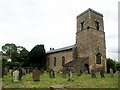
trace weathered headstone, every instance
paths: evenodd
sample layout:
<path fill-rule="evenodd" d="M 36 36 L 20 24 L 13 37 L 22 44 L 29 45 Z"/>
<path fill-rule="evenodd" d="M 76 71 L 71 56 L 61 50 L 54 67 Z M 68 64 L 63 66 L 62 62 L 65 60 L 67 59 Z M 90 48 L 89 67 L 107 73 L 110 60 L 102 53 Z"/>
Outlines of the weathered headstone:
<path fill-rule="evenodd" d="M 73 71 L 69 70 L 68 77 L 68 81 L 75 81 L 73 79 L 72 72 Z"/>
<path fill-rule="evenodd" d="M 23 75 L 27 74 L 26 73 L 26 71 L 23 67 L 22 70 Z"/>
<path fill-rule="evenodd" d="M 13 82 L 18 82 L 19 74 L 19 70 L 18 72 L 17 67 L 13 72 L 13 77 L 12 75 L 13 79 L 12 78 Z"/>
<path fill-rule="evenodd" d="M 33 70 L 32 76 L 33 80 L 34 81 L 40 81 L 40 72 L 37 67 Z"/>
<path fill-rule="evenodd" d="M 29 75 L 30 71 L 30 68 L 28 68 L 30 67 L 26 68 L 26 73 L 28 73 Z"/>
<path fill-rule="evenodd" d="M 113 73 L 113 69 L 111 67 L 110 70 L 110 76 L 113 77 L 114 77 Z"/>
<path fill-rule="evenodd" d="M 13 72 L 16 70 L 16 66 L 15 68 L 14 66 L 11 72 L 11 76 L 13 76 Z"/>
<path fill-rule="evenodd" d="M 53 69 L 51 69 L 50 68 L 49 73 L 50 78 L 55 78 L 55 73 Z"/>
<path fill-rule="evenodd" d="M 23 73 L 22 72 L 22 68 L 20 66 L 18 70 L 19 70 L 19 80 L 21 81 Z"/>
<path fill-rule="evenodd" d="M 92 78 L 96 78 L 95 70 L 93 68 L 91 71 L 91 76 Z"/>

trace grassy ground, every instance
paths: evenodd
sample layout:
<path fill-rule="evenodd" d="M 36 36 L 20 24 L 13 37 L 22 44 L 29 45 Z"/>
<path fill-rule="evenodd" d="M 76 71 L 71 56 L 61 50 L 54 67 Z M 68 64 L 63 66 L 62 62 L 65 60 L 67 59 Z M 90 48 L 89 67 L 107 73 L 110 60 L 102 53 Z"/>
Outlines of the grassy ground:
<path fill-rule="evenodd" d="M 66 88 L 118 88 L 118 76 L 116 73 L 112 79 L 109 74 L 105 74 L 105 78 L 101 78 L 99 74 L 97 72 L 97 78 L 95 79 L 91 78 L 91 75 L 89 74 L 82 74 L 82 76 L 78 76 L 75 74 L 73 74 L 74 80 L 75 81 L 67 81 L 67 78 L 63 78 L 62 79 L 61 74 L 56 73 L 56 78 L 52 79 L 54 78 L 49 78 L 49 75 L 46 71 L 44 74 L 40 76 L 40 81 L 38 82 L 33 82 L 32 78 L 32 74 L 26 74 L 26 75 L 22 77 L 22 81 L 17 83 L 12 82 L 12 78 L 10 74 L 9 74 L 5 76 L 4 76 L 2 84 L 3 88 L 49 88 L 51 86 L 57 85 L 61 85 L 65 87 Z"/>

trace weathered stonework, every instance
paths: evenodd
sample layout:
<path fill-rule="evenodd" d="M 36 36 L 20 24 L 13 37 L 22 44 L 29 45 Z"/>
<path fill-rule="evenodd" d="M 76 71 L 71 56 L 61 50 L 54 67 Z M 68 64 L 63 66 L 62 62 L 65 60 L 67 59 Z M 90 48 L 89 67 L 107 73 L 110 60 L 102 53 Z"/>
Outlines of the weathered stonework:
<path fill-rule="evenodd" d="M 91 9 L 89 9 L 85 11 L 84 12 L 77 16 L 77 25 L 76 40 L 76 44 L 72 46 L 63 48 L 61 49 L 51 51 L 47 52 L 47 62 L 49 57 L 49 66 L 47 63 L 47 67 L 52 68 L 56 71 L 58 71 L 62 69 L 63 68 L 62 63 L 62 58 L 64 55 L 65 59 L 65 64 L 71 62 L 69 61 L 78 60 L 82 61 L 78 64 L 83 71 L 85 70 L 87 64 L 87 70 L 91 71 L 91 69 L 95 69 L 95 71 L 99 71 L 101 69 L 99 68 L 104 68 L 105 72 L 106 70 L 106 54 L 105 37 L 104 26 L 103 19 L 103 15 Z M 98 54 L 101 55 L 99 58 L 101 61 L 102 62 L 98 64 L 96 61 L 97 61 L 97 56 Z M 55 56 L 57 61 L 56 64 L 58 65 L 54 66 L 54 58 Z M 85 60 L 83 60 L 83 58 L 88 58 Z"/>
<path fill-rule="evenodd" d="M 89 57 L 89 63 L 88 63 L 90 71 L 92 70 L 90 69 L 95 69 L 96 71 L 103 67 L 104 67 L 104 70 L 106 70 L 106 54 L 105 39 L 105 35 L 103 23 L 103 15 L 91 9 L 88 9 L 88 10 L 84 12 L 78 16 L 77 17 L 77 26 L 76 41 L 78 56 L 77 58 L 79 59 L 81 57 Z M 101 64 L 96 64 L 96 56 L 98 53 L 98 47 L 99 49 L 99 53 L 101 53 L 102 54 L 101 59 Z M 100 22 L 99 23 L 99 31 L 96 27 L 96 21 Z M 84 20 L 84 26 L 82 27 L 84 27 L 81 31 L 81 22 L 83 22 Z"/>
<path fill-rule="evenodd" d="M 56 51 L 52 50 L 54 51 L 47 52 L 47 58 L 46 56 L 47 61 L 49 59 L 50 62 L 47 63 L 48 67 L 47 65 L 47 68 L 51 68 L 55 70 L 56 71 L 62 70 L 63 66 L 62 65 L 62 59 L 64 56 L 65 61 L 65 64 L 73 60 L 73 47 L 75 46 L 70 46 L 68 49 L 64 48 L 66 49 L 63 48 Z M 54 59 L 56 56 L 56 64 L 54 67 Z"/>

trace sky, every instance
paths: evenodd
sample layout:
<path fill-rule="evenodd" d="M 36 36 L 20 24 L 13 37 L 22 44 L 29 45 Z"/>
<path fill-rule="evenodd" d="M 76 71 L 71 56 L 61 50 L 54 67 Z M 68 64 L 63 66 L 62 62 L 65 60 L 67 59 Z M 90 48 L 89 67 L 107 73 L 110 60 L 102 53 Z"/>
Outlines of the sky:
<path fill-rule="evenodd" d="M 7 43 L 13 43 L 17 45 L 18 46 L 23 46 L 29 51 L 36 45 L 40 44 L 44 44 L 46 51 L 49 51 L 51 47 L 52 48 L 56 49 L 72 45 L 74 45 L 76 41 L 76 29 L 77 31 L 76 24 L 76 16 L 78 15 L 89 8 L 90 8 L 104 15 L 104 27 L 106 43 L 106 55 L 108 59 L 109 57 L 113 59 L 118 60 L 118 1 L 120 0 L 0 0 L 0 47 L 1 47 Z"/>

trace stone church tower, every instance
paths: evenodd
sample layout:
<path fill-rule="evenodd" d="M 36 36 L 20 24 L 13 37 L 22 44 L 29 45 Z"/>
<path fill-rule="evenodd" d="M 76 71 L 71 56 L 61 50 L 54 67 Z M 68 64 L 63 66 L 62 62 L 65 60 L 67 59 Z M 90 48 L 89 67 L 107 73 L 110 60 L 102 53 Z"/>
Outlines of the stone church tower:
<path fill-rule="evenodd" d="M 87 62 L 84 63 L 84 64 L 88 69 L 90 72 L 92 68 L 93 69 L 96 71 L 99 71 L 101 68 L 106 71 L 106 52 L 105 39 L 104 24 L 103 19 L 103 15 L 89 8 L 89 9 L 85 11 L 79 15 L 77 17 L 77 27 L 76 38 L 76 42 L 77 60 L 81 60 L 80 58 L 86 57 L 87 58 L 88 56 Z"/>

